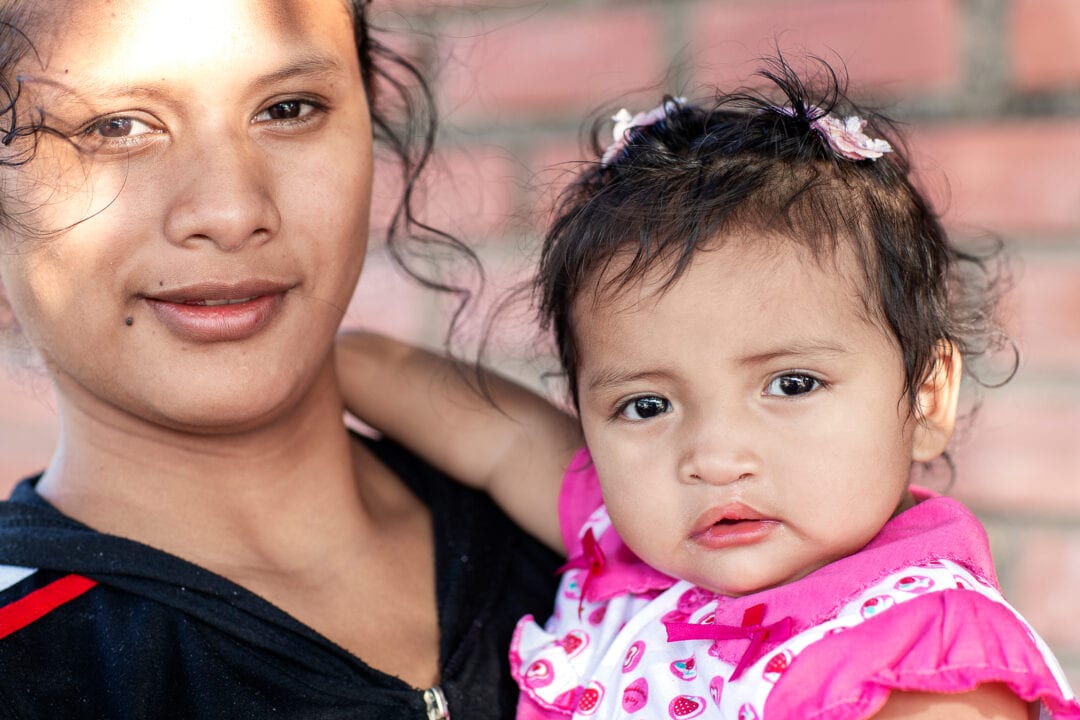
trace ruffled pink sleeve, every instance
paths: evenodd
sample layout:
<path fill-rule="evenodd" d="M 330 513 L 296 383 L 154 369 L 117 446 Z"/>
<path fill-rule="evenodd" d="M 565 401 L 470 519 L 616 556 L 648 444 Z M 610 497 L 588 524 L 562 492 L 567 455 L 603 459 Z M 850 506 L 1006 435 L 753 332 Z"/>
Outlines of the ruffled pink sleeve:
<path fill-rule="evenodd" d="M 558 507 L 561 532 L 569 558 L 581 553 L 580 530 L 592 513 L 602 505 L 603 501 L 601 490 L 589 452 L 586 448 L 581 448 L 573 457 L 567 468 L 560 493 Z"/>
<path fill-rule="evenodd" d="M 527 694 L 523 692 L 519 697 L 516 713 L 515 720 L 564 720 L 572 714 L 570 711 L 562 711 L 544 708 Z"/>
<path fill-rule="evenodd" d="M 962 693 L 985 683 L 1003 683 L 1024 701 L 1042 701 L 1057 720 L 1080 717 L 1080 706 L 1059 684 L 1029 630 L 1008 607 L 971 590 L 948 590 L 929 594 L 898 605 L 864 623 L 826 637 L 803 650 L 787 668 L 770 695 L 764 713 L 768 716 L 811 718 L 815 720 L 853 720 L 869 717 L 883 706 L 892 690 L 938 693 Z"/>
<path fill-rule="evenodd" d="M 605 512 L 597 512 L 604 506 L 599 480 L 588 450 L 583 448 L 572 459 L 565 474 L 559 500 L 560 527 L 570 563 L 583 556 L 582 528 L 587 524 L 596 532 L 596 540 L 605 560 L 600 567 L 595 568 L 588 581 L 584 596 L 591 601 L 600 601 L 628 593 L 645 593 L 665 590 L 675 583 L 674 579 L 644 563 L 626 546 L 610 523 Z"/>

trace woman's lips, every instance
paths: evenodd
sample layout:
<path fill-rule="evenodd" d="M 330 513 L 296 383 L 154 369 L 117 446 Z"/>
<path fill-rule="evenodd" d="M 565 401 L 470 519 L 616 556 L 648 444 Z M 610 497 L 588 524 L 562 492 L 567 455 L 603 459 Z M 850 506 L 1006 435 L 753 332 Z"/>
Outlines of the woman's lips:
<path fill-rule="evenodd" d="M 243 340 L 257 334 L 276 316 L 284 301 L 289 286 L 250 282 L 233 285 L 214 285 L 191 286 L 143 297 L 158 320 L 170 331 L 184 340 L 205 343 Z"/>
<path fill-rule="evenodd" d="M 756 543 L 762 541 L 774 530 L 781 526 L 779 521 L 767 518 L 741 503 L 734 503 L 706 511 L 698 519 L 691 534 L 692 541 L 709 549 L 720 549 Z"/>

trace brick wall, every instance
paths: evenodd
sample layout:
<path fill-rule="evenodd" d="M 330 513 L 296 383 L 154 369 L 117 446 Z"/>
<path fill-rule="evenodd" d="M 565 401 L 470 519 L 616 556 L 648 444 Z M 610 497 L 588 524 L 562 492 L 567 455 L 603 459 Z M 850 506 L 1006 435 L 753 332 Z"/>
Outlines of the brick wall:
<path fill-rule="evenodd" d="M 1016 288 L 1008 306 L 1009 326 L 1024 355 L 1020 373 L 1007 387 L 984 394 L 982 409 L 957 446 L 958 478 L 952 492 L 972 506 L 988 525 L 1005 592 L 1057 651 L 1075 686 L 1080 686 L 1080 428 L 1080 4 L 1075 0 L 495 0 L 375 0 L 375 16 L 395 46 L 410 48 L 433 77 L 443 114 L 442 147 L 427 191 L 429 218 L 473 243 L 484 257 L 491 279 L 487 296 L 527 274 L 545 206 L 570 161 L 581 157 L 580 132 L 585 114 L 652 106 L 661 90 L 694 96 L 712 84 L 745 80 L 754 69 L 754 58 L 776 46 L 845 59 L 854 87 L 888 103 L 894 116 L 910 123 L 919 170 L 958 236 L 995 232 L 1006 240 L 1015 264 Z M 377 246 L 372 252 L 348 320 L 427 343 L 438 343 L 445 324 L 445 304 L 402 281 Z M 50 452 L 55 424 L 46 383 L 30 372 L 16 370 L 0 392 L 0 476 L 10 478 L 41 466 Z M 537 367 L 527 316 L 514 314 L 494 348 L 498 363 L 514 375 L 536 383 Z M 391 197 L 393 188 L 381 187 L 376 199 Z"/>

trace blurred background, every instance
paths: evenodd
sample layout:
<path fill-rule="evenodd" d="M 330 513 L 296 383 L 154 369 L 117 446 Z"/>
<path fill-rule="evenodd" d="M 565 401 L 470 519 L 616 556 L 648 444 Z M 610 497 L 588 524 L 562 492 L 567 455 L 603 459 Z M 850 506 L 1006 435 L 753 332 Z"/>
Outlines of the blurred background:
<path fill-rule="evenodd" d="M 907 126 L 920 179 L 956 237 L 973 242 L 992 234 L 1005 242 L 1016 282 L 1004 309 L 1008 330 L 1022 352 L 1019 373 L 1006 387 L 981 392 L 982 407 L 954 444 L 958 473 L 950 492 L 970 505 L 988 527 L 1003 590 L 1058 654 L 1074 687 L 1080 686 L 1080 2 L 1073 0 L 496 0 L 374 0 L 371 14 L 384 42 L 415 59 L 431 80 L 442 116 L 438 150 L 420 198 L 423 218 L 473 245 L 484 261 L 488 283 L 456 338 L 467 346 L 482 334 L 485 312 L 503 291 L 528 276 L 552 197 L 585 153 L 584 120 L 611 115 L 623 105 L 634 111 L 655 107 L 663 93 L 706 99 L 713 85 L 730 88 L 750 80 L 758 57 L 775 51 L 812 53 L 847 66 L 854 96 L 877 104 Z M 405 280 L 376 241 L 346 322 L 425 344 L 442 344 L 451 304 Z M 56 420 L 48 382 L 35 369 L 17 361 L 0 370 L 0 491 L 44 466 L 53 448 Z M 544 375 L 554 367 L 525 307 L 512 306 L 496 326 L 488 357 L 503 371 L 559 398 L 561 387 Z M 383 224 L 397 189 L 385 171 L 376 192 L 376 225 Z M 469 284 L 468 274 L 451 278 Z"/>

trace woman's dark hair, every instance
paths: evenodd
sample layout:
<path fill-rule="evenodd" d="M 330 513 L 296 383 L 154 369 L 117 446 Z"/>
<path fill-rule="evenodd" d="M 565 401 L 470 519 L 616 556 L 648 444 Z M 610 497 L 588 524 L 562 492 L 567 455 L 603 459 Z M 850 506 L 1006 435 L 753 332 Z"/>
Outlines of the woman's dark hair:
<path fill-rule="evenodd" d="M 662 267 L 665 288 L 677 280 L 699 250 L 714 248 L 736 234 L 746 242 L 788 241 L 802 245 L 812 259 L 822 263 L 844 244 L 852 248 L 864 275 L 862 298 L 868 312 L 894 335 L 902 352 L 906 394 L 914 411 L 918 389 L 934 369 L 941 341 L 949 341 L 966 360 L 990 351 L 1004 340 L 994 318 L 999 280 L 993 253 L 976 256 L 951 244 L 936 213 L 915 186 L 894 123 L 847 100 L 843 78 L 819 59 L 813 83 L 802 79 L 782 57 L 767 61 L 758 75 L 768 83 L 768 89 L 721 94 L 707 107 L 667 97 L 657 121 L 630 128 L 606 159 L 586 164 L 560 197 L 543 248 L 534 287 L 544 328 L 553 332 L 575 407 L 580 351 L 573 324 L 573 306 L 582 293 L 614 293 Z M 867 119 L 867 136 L 890 141 L 893 150 L 876 159 L 848 159 L 832 149 L 817 120 L 828 115 L 838 119 L 854 115 Z M 630 260 L 616 273 L 609 266 L 617 253 Z M 599 121 L 593 125 L 593 149 L 600 157 Z"/>
<path fill-rule="evenodd" d="M 448 345 L 459 318 L 471 295 L 467 289 L 449 284 L 416 269 L 413 260 L 425 261 L 424 250 L 447 250 L 467 261 L 479 279 L 483 278 L 482 266 L 474 251 L 457 238 L 418 219 L 413 203 L 419 180 L 431 157 L 438 128 L 433 95 L 424 77 L 415 65 L 372 35 L 366 13 L 371 0 L 350 0 L 354 23 L 354 34 L 364 83 L 370 102 L 374 139 L 389 149 L 398 159 L 403 190 L 386 231 L 387 247 L 394 261 L 412 278 L 427 288 L 456 295 L 459 300 L 447 334 Z M 397 123 L 390 119 L 386 107 L 396 100 Z"/>
<path fill-rule="evenodd" d="M 469 290 L 445 283 L 432 273 L 416 268 L 428 259 L 427 250 L 433 258 L 445 249 L 467 261 L 482 279 L 482 269 L 475 253 L 458 239 L 421 221 L 415 214 L 414 197 L 421 176 L 431 156 L 437 132 L 437 117 L 432 93 L 419 68 L 372 35 L 368 14 L 370 0 L 348 0 L 363 83 L 368 95 L 375 142 L 387 148 L 398 162 L 403 190 L 386 230 L 386 240 L 389 253 L 399 267 L 424 287 L 456 295 L 460 299 L 447 338 L 470 296 Z M 11 68 L 28 53 L 36 53 L 29 35 L 37 28 L 31 4 L 0 1 L 0 143 L 11 150 L 0 153 L 0 165 L 18 166 L 33 158 L 37 136 L 50 130 L 40 118 L 25 116 L 21 125 L 17 111 L 21 87 Z M 0 225 L 11 221 L 0 204 Z M 12 144 L 20 138 L 30 139 L 27 143 Z"/>

